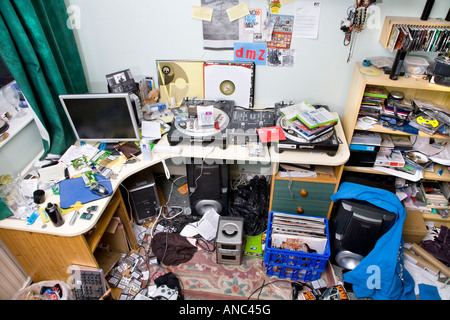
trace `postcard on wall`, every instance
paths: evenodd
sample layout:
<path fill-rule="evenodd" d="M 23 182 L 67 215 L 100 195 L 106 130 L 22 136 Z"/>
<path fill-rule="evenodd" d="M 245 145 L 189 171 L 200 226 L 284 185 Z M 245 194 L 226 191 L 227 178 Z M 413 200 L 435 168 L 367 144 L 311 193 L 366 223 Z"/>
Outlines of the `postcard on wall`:
<path fill-rule="evenodd" d="M 291 42 L 294 22 L 294 16 L 289 15 L 269 14 L 269 21 L 275 22 L 274 26 L 271 40 L 267 44 L 267 48 L 282 49 L 290 49 Z"/>
<path fill-rule="evenodd" d="M 262 9 L 249 9 L 250 14 L 245 16 L 244 19 L 244 33 L 248 34 L 252 34 L 261 33 L 262 13 Z"/>

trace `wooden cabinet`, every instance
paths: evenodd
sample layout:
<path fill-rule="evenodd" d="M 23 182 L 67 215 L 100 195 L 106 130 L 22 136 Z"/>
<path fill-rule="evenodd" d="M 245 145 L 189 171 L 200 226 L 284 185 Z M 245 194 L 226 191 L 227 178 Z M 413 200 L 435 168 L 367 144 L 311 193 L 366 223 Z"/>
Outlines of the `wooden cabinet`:
<path fill-rule="evenodd" d="M 97 247 L 112 217 L 115 216 L 119 217 L 124 228 L 127 238 L 129 244 L 132 249 L 136 248 L 137 242 L 133 232 L 123 199 L 120 192 L 115 192 L 108 205 L 102 213 L 96 225 L 89 233 L 69 236 L 63 236 L 44 233 L 23 231 L 3 228 L 0 228 L 0 238 L 34 282 L 49 280 L 67 281 L 70 274 L 66 272 L 70 265 L 79 265 L 104 268 L 97 257 Z"/>
<path fill-rule="evenodd" d="M 373 85 L 385 87 L 389 92 L 394 91 L 401 91 L 407 99 L 417 98 L 431 101 L 442 106 L 447 107 L 450 111 L 450 87 L 433 84 L 420 77 L 408 77 L 410 78 L 401 77 L 397 80 L 390 80 L 388 75 L 372 76 L 365 75 L 360 72 L 361 63 L 356 63 L 354 69 L 342 122 L 345 135 L 349 145 L 354 134 L 355 130 L 361 130 L 363 129 L 356 125 L 360 106 L 366 86 Z M 446 166 L 435 165 L 435 172 L 424 172 L 424 179 L 446 181 L 450 181 L 450 176 L 449 171 Z M 386 128 L 381 125 L 375 125 L 370 131 L 400 135 L 411 135 L 400 131 L 396 131 Z M 383 174 L 370 168 L 360 167 L 351 167 L 345 166 L 343 170 L 350 171 Z M 431 136 L 419 130 L 419 136 L 437 137 L 442 139 L 442 136 L 435 135 Z M 432 216 L 437 216 L 430 214 L 423 214 L 426 220 Z M 444 173 L 438 176 L 437 172 L 442 168 Z M 444 221 L 450 221 L 449 219 L 440 219 Z"/>
<path fill-rule="evenodd" d="M 271 185 L 271 194 L 269 208 L 270 211 L 278 211 L 282 212 L 315 216 L 330 218 L 331 212 L 333 207 L 333 203 L 330 198 L 338 189 L 344 166 L 350 155 L 348 145 L 344 133 L 341 121 L 335 126 L 336 134 L 340 142 L 337 152 L 333 156 L 323 152 L 312 152 L 293 150 L 286 150 L 279 154 L 272 145 L 270 148 L 270 152 L 273 171 Z M 329 174 L 317 173 L 317 177 L 295 177 L 291 178 L 287 177 L 280 177 L 279 167 L 280 163 L 319 166 L 325 166 L 331 169 Z"/>
<path fill-rule="evenodd" d="M 271 211 L 275 211 L 321 217 L 329 218 L 332 207 L 332 203 L 330 199 L 331 195 L 336 192 L 342 172 L 343 166 L 337 166 L 333 168 L 333 175 L 318 174 L 318 177 L 302 178 L 292 178 L 280 177 L 280 172 L 274 172 L 272 182 L 271 197 L 271 201 L 270 205 Z"/>

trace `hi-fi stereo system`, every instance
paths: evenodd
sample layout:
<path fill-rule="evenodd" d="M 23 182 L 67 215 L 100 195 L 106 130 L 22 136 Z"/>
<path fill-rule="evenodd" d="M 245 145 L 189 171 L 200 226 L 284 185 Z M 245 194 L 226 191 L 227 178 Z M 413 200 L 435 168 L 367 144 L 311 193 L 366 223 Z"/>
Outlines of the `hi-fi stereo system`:
<path fill-rule="evenodd" d="M 244 219 L 241 217 L 220 217 L 217 230 L 216 241 L 216 253 L 217 263 L 224 264 L 241 264 L 243 256 L 245 242 L 243 230 L 244 228 Z"/>
<path fill-rule="evenodd" d="M 233 101 L 229 100 L 214 100 L 194 99 L 184 98 L 182 106 L 189 110 L 190 118 L 185 118 L 177 117 L 168 133 L 168 140 L 170 145 L 186 144 L 191 145 L 202 145 L 217 146 L 223 149 L 232 144 L 244 145 L 250 142 L 256 142 L 260 141 L 259 137 L 257 133 L 257 129 L 265 127 L 280 126 L 286 138 L 274 143 L 277 151 L 281 153 L 286 150 L 325 152 L 330 155 L 335 155 L 340 143 L 334 128 L 330 131 L 316 139 L 310 140 L 305 139 L 292 128 L 292 122 L 282 115 L 279 109 L 285 105 L 277 103 L 274 111 L 264 110 L 260 111 L 236 108 Z M 199 119 L 196 115 L 196 107 L 213 106 L 214 120 L 214 126 L 202 127 L 199 123 Z"/>

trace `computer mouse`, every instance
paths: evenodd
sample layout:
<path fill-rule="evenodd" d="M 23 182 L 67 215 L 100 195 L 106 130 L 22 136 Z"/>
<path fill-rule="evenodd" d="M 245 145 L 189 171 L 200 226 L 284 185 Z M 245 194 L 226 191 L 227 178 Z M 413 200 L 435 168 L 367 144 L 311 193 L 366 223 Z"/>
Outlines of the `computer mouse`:
<path fill-rule="evenodd" d="M 97 183 L 92 184 L 89 188 L 91 192 L 99 196 L 107 196 L 109 193 L 109 189 L 108 191 L 107 187 L 102 184 L 97 182 Z"/>

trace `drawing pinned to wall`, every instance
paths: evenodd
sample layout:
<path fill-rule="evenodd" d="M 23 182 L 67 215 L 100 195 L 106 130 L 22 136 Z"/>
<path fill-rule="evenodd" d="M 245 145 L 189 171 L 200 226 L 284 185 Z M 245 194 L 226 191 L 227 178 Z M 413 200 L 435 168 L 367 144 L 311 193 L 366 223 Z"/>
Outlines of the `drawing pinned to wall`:
<path fill-rule="evenodd" d="M 234 42 L 238 42 L 241 40 L 239 30 L 241 18 L 231 22 L 226 10 L 240 4 L 240 0 L 201 0 L 201 6 L 213 9 L 212 17 L 211 21 L 202 21 L 203 29 L 203 45 L 205 50 L 233 50 L 234 46 Z"/>
<path fill-rule="evenodd" d="M 295 66 L 295 62 L 296 50 L 294 49 L 267 49 L 267 66 L 276 67 L 293 67 Z"/>

